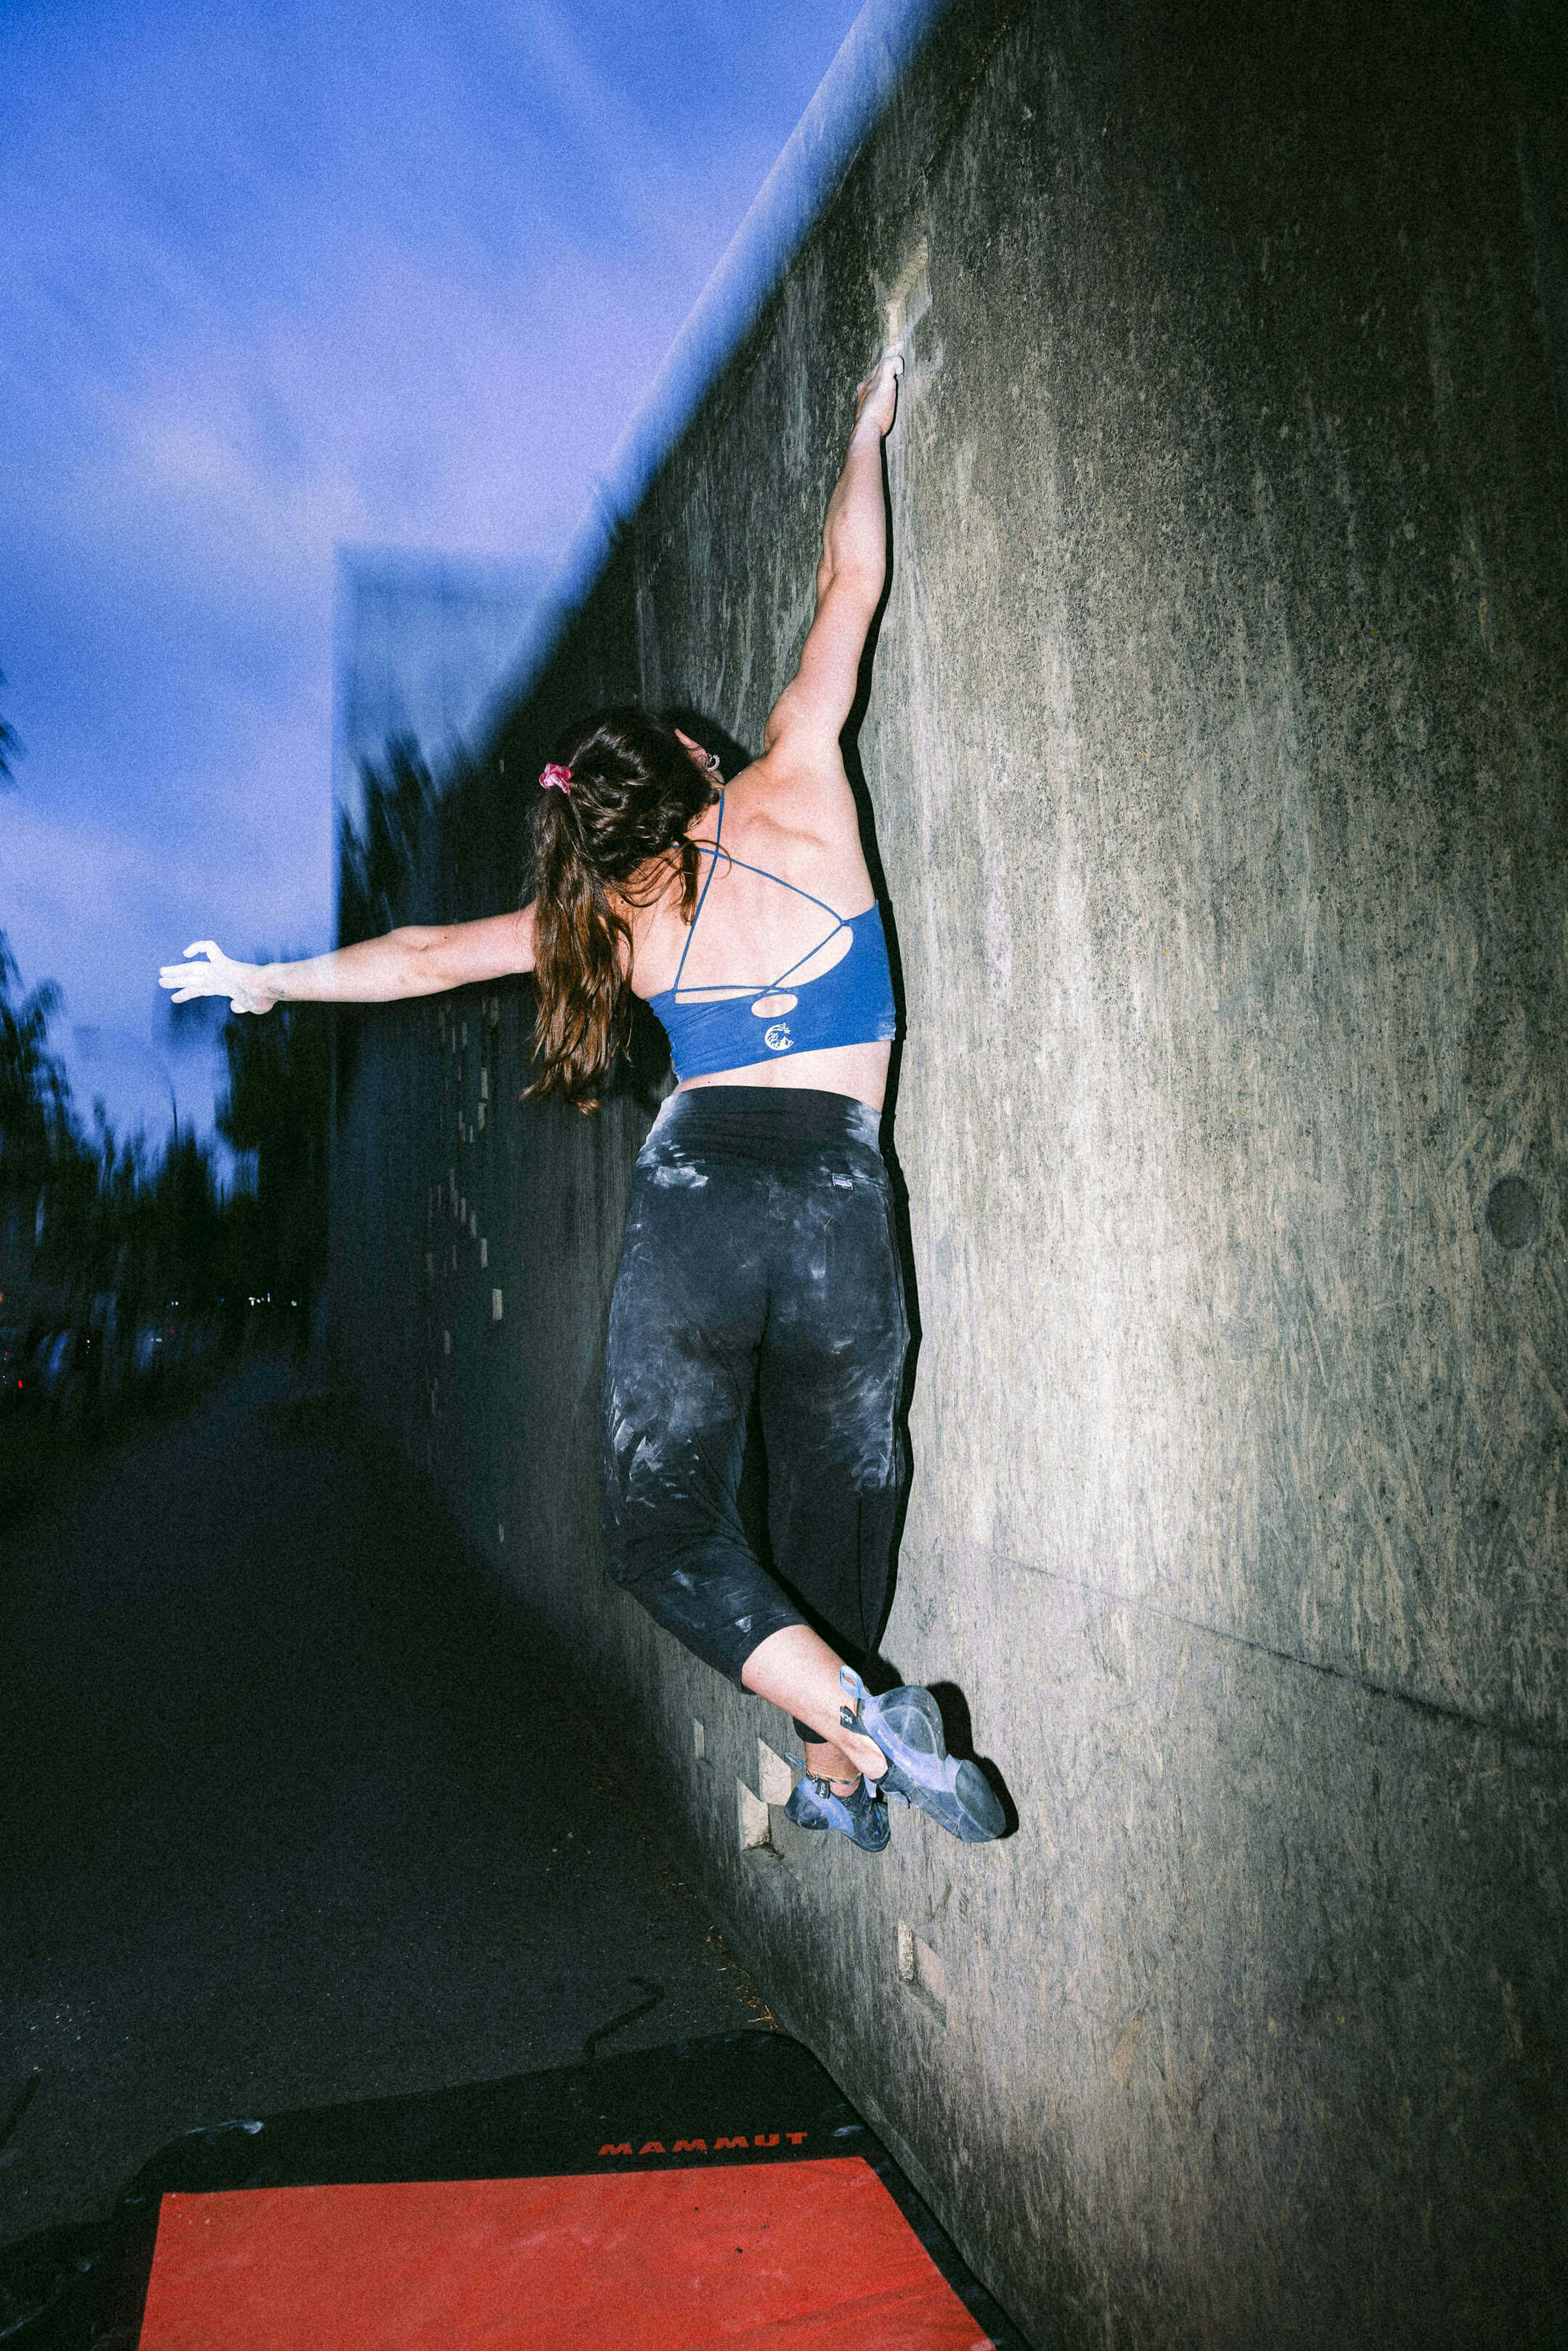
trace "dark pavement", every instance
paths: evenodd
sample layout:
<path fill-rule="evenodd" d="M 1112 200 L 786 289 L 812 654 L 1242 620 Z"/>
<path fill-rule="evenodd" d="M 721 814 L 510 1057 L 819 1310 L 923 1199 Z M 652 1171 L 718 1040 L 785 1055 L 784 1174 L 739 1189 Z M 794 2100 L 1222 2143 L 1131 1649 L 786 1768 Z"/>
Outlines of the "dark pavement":
<path fill-rule="evenodd" d="M 23 1528 L 0 1548 L 0 2119 L 37 2065 L 44 2077 L 0 2156 L 0 2243 L 57 2221 L 94 2218 L 140 2162 L 177 2131 L 232 2116 L 447 2085 L 732 2029 L 765 2013 L 626 1800 L 623 1780 L 578 1729 L 568 1673 L 483 1585 L 437 1511 L 382 1445 L 278 1365 L 255 1363 L 178 1426 L 121 1455 L 49 1516 Z"/>

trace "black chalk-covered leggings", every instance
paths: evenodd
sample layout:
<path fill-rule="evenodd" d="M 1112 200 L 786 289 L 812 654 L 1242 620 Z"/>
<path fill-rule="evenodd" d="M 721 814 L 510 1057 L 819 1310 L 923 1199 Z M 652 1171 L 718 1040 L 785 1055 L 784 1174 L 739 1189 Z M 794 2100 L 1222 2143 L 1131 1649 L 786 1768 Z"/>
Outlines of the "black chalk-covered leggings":
<path fill-rule="evenodd" d="M 782 1627 L 810 1622 L 858 1667 L 881 1632 L 904 1458 L 898 1415 L 908 1333 L 877 1114 L 850 1097 L 814 1091 L 740 1086 L 678 1092 L 664 1102 L 637 1162 L 610 1324 L 603 1395 L 603 1518 L 612 1574 L 686 1646 L 737 1683 L 748 1655 Z M 766 1509 L 754 1505 L 747 1431 L 759 1432 L 766 1466 Z"/>

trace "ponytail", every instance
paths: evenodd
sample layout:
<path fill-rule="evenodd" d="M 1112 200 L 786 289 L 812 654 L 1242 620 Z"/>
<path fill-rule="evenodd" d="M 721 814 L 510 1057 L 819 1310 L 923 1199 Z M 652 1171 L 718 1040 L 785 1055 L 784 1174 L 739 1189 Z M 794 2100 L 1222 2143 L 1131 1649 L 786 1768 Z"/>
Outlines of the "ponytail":
<path fill-rule="evenodd" d="M 690 924 L 696 902 L 699 860 L 686 829 L 711 801 L 713 788 L 668 725 L 634 706 L 621 706 L 580 722 L 559 744 L 550 765 L 570 778 L 568 790 L 545 789 L 536 814 L 534 931 L 538 1014 L 534 1050 L 539 1071 L 526 1092 L 530 1098 L 558 1094 L 587 1113 L 598 1108 L 598 1088 L 630 1041 L 633 1006 L 628 979 L 632 939 L 624 907 L 652 904 L 669 887 L 678 861 L 681 919 Z"/>

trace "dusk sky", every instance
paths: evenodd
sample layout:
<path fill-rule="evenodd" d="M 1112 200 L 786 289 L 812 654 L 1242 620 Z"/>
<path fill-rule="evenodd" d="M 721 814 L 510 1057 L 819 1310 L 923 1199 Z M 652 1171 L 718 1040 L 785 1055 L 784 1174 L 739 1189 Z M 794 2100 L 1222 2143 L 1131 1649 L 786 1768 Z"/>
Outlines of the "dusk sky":
<path fill-rule="evenodd" d="M 26 747 L 0 801 L 0 919 L 26 984 L 52 976 L 67 997 L 57 1032 L 83 1111 L 101 1092 L 117 1124 L 164 1136 L 172 1077 L 183 1115 L 211 1123 L 212 1046 L 172 1030 L 155 971 L 202 935 L 243 956 L 329 943 L 333 547 L 375 545 L 549 563 L 563 547 L 619 434 L 855 17 L 854 0 L 506 0 L 376 6 L 5 1 L 0 8 L 0 709 Z"/>

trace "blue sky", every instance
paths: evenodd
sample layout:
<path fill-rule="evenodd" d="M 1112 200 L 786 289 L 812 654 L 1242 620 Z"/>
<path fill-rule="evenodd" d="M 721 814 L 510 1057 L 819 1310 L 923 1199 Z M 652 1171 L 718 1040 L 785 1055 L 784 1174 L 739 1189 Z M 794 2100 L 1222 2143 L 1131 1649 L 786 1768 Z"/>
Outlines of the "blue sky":
<path fill-rule="evenodd" d="M 118 1123 L 165 1132 L 171 1076 L 185 1113 L 211 1119 L 210 1048 L 172 1035 L 155 967 L 200 935 L 238 952 L 326 944 L 329 913 L 332 547 L 373 544 L 547 562 L 563 547 L 624 423 L 854 19 L 859 0 L 444 0 L 444 5 L 0 3 L 0 706 L 26 745 L 15 791 L 0 794 L 0 917 L 27 981 L 51 975 L 68 998 L 61 1035 L 82 1104 L 101 1092 Z"/>

